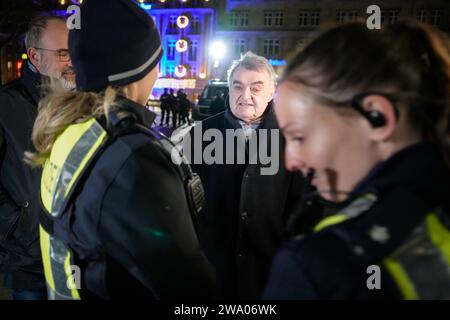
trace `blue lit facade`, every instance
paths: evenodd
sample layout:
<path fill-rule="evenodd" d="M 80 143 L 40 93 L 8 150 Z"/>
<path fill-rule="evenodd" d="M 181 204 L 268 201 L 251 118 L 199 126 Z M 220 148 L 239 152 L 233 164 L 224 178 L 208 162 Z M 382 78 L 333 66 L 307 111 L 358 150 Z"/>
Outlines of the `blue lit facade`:
<path fill-rule="evenodd" d="M 179 65 L 184 65 L 187 69 L 187 74 L 184 78 L 192 78 L 197 79 L 202 72 L 207 77 L 208 57 L 207 49 L 213 32 L 214 16 L 214 12 L 212 8 L 182 8 L 178 9 L 153 9 L 149 12 L 153 17 L 161 35 L 164 51 L 164 55 L 160 64 L 160 77 L 166 77 L 170 78 L 174 77 L 178 78 L 174 72 L 175 68 Z M 175 47 L 176 43 L 179 39 L 185 39 L 188 43 L 188 49 L 184 52 L 178 52 Z M 188 26 L 181 30 L 177 25 L 176 21 L 179 16 L 186 16 L 189 20 Z"/>
<path fill-rule="evenodd" d="M 194 97 L 199 94 L 205 85 L 209 77 L 209 70 L 210 60 L 208 51 L 209 45 L 212 39 L 214 30 L 214 17 L 215 13 L 213 8 L 203 6 L 195 7 L 188 2 L 182 6 L 180 5 L 171 5 L 153 2 L 153 4 L 143 3 L 141 5 L 153 18 L 161 36 L 164 53 L 161 61 L 159 65 L 159 76 L 153 91 L 153 96 L 158 97 L 166 86 L 175 89 L 183 88 L 190 97 Z M 185 28 L 180 28 L 177 23 L 177 19 L 181 16 L 188 17 L 189 23 Z M 186 40 L 187 44 L 187 50 L 181 53 L 176 46 L 178 40 Z M 176 72 L 178 66 L 183 66 L 187 69 L 185 75 L 181 75 Z"/>

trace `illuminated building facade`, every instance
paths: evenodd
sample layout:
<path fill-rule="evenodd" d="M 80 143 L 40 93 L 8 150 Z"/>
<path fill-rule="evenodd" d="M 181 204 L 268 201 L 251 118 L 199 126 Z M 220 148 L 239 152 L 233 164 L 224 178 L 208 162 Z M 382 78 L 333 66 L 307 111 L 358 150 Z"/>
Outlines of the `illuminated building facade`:
<path fill-rule="evenodd" d="M 410 18 L 436 26 L 449 33 L 450 29 L 450 1 L 446 0 L 301 0 L 221 0 L 216 21 L 216 28 L 215 39 L 220 39 L 228 50 L 218 69 L 214 72 L 224 79 L 226 71 L 232 60 L 239 58 L 240 54 L 249 51 L 268 57 L 279 74 L 287 56 L 297 50 L 301 49 L 323 31 L 343 23 L 364 19 L 369 16 L 366 11 L 369 6 L 375 4 L 380 7 L 382 26 L 396 21 L 403 18 Z"/>
<path fill-rule="evenodd" d="M 184 89 L 189 96 L 194 96 L 201 92 L 209 77 L 209 61 L 208 46 L 214 33 L 215 10 L 212 6 L 213 0 L 184 1 L 178 0 L 171 1 L 167 0 L 165 1 L 145 1 L 141 2 L 141 6 L 153 17 L 161 35 L 164 54 L 159 66 L 159 78 L 156 83 L 153 92 L 154 96 L 158 97 L 162 92 L 164 88 Z"/>

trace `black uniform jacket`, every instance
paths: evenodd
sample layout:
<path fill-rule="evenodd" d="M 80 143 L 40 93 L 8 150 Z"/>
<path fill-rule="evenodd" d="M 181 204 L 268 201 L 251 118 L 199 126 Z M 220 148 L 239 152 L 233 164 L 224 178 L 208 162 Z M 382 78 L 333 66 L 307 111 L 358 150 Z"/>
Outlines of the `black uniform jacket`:
<path fill-rule="evenodd" d="M 427 214 L 441 208 L 440 217 L 443 223 L 450 227 L 450 174 L 441 154 L 435 146 L 425 143 L 420 143 L 401 150 L 386 161 L 376 166 L 356 188 L 350 198 L 350 202 L 367 193 L 376 194 L 377 200 L 365 210 L 363 206 L 353 206 L 353 210 L 362 211 L 361 215 L 338 224 L 331 226 L 311 235 L 286 243 L 275 258 L 269 282 L 265 291 L 265 298 L 270 299 L 397 299 L 403 297 L 393 279 L 384 267 L 384 260 L 406 242 L 414 238 L 416 227 L 422 224 Z M 425 260 L 411 258 L 405 262 L 419 272 L 423 283 L 437 274 L 429 264 L 423 265 Z M 381 270 L 380 288 L 369 290 L 367 283 L 370 274 L 367 270 L 369 266 L 379 266 Z M 440 284 L 446 292 L 450 292 L 447 279 Z M 426 253 L 420 247 L 415 253 L 420 254 Z M 415 243 L 422 243 L 423 238 L 416 238 Z M 428 255 L 435 251 L 428 248 Z M 349 206 L 342 211 L 350 211 Z"/>
<path fill-rule="evenodd" d="M 0 270 L 5 272 L 5 286 L 17 290 L 40 290 L 45 288 L 44 278 L 39 245 L 38 216 L 42 210 L 39 201 L 40 169 L 32 169 L 23 162 L 24 151 L 32 150 L 31 134 L 34 122 L 37 115 L 37 107 L 40 97 L 41 75 L 32 71 L 27 65 L 22 69 L 23 77 L 0 89 L 0 143 L 1 147 L 0 170 Z"/>
<path fill-rule="evenodd" d="M 69 246 L 73 252 L 75 263 L 80 266 L 82 275 L 81 297 L 87 299 L 103 298 L 110 299 L 194 299 L 210 297 L 214 281 L 214 277 L 211 266 L 201 250 L 193 225 L 181 176 L 171 161 L 170 155 L 162 147 L 159 142 L 140 132 L 134 132 L 120 136 L 106 148 L 93 166 L 86 179 L 80 180 L 81 186 L 70 207 L 71 217 L 67 223 L 71 239 Z M 135 115 L 138 123 L 150 127 L 154 119 L 154 114 L 137 104 L 127 99 L 120 99 L 120 108 Z"/>

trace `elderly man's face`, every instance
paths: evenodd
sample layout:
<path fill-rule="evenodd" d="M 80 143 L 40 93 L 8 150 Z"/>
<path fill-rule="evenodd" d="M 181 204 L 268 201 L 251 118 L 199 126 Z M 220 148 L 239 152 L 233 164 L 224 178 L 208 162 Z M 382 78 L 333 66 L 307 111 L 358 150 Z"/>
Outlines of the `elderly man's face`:
<path fill-rule="evenodd" d="M 48 21 L 47 26 L 42 35 L 40 42 L 39 49 L 33 48 L 31 49 L 32 55 L 30 58 L 33 64 L 41 74 L 61 80 L 64 87 L 70 89 L 75 86 L 75 74 L 68 52 L 68 30 L 66 24 L 62 21 L 57 19 Z"/>
<path fill-rule="evenodd" d="M 230 109 L 235 116 L 247 123 L 250 123 L 260 118 L 266 109 L 268 104 L 272 99 L 274 94 L 275 88 L 274 84 L 270 77 L 269 73 L 265 70 L 249 70 L 239 66 L 233 73 L 230 83 L 229 97 Z"/>

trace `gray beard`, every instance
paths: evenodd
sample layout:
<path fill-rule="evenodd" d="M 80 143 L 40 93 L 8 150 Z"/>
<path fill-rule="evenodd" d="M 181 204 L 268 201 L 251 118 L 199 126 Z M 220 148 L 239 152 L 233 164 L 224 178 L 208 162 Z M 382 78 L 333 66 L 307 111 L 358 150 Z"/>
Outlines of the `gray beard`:
<path fill-rule="evenodd" d="M 58 80 L 60 83 L 64 91 L 68 91 L 66 92 L 73 91 L 76 87 L 76 85 L 74 81 L 69 81 L 64 78 L 65 77 L 60 77 Z"/>

